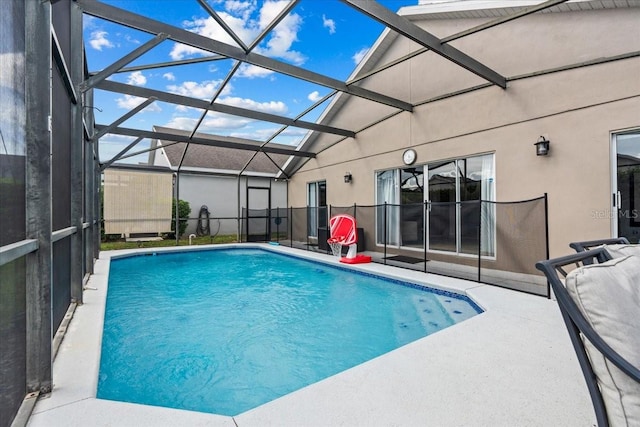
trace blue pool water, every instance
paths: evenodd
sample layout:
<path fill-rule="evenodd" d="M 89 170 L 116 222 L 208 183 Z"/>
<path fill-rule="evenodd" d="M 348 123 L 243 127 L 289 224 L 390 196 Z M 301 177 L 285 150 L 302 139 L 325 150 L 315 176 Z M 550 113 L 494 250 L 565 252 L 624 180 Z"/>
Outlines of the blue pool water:
<path fill-rule="evenodd" d="M 228 415 L 235 415 L 340 372 L 482 312 L 466 297 L 420 287 L 258 249 L 226 249 L 169 253 L 116 259 L 111 262 L 98 388 L 99 398 Z"/>

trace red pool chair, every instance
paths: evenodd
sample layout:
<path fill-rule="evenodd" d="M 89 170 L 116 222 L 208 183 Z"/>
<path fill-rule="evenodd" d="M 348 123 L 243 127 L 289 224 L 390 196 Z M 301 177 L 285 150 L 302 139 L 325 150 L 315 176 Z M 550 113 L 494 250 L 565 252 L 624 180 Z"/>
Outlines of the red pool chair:
<path fill-rule="evenodd" d="M 340 258 L 340 262 L 350 264 L 367 263 L 371 262 L 371 256 L 357 255 L 357 233 L 356 220 L 352 216 L 344 214 L 339 214 L 330 218 L 329 226 L 330 226 L 330 237 L 327 242 L 331 248 L 334 255 L 340 257 L 342 253 L 342 246 L 348 246 L 349 248 L 346 256 Z"/>

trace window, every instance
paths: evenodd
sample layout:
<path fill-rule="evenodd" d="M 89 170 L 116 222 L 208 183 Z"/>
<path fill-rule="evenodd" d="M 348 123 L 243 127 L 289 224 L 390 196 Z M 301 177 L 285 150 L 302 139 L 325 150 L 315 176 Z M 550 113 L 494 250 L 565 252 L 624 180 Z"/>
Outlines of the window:
<path fill-rule="evenodd" d="M 318 228 L 327 228 L 327 222 L 326 183 L 324 180 L 319 182 L 308 183 L 308 189 L 307 206 L 309 207 L 308 211 L 308 236 L 318 238 Z"/>
<path fill-rule="evenodd" d="M 426 165 L 408 168 L 376 172 L 376 202 L 378 206 L 376 215 L 377 243 L 384 244 L 385 228 L 387 233 L 386 244 L 407 248 L 424 249 L 425 230 L 427 237 L 427 248 L 430 250 L 469 254 L 478 254 L 478 249 L 483 256 L 495 256 L 495 208 L 493 203 L 482 203 L 495 201 L 494 176 L 494 155 L 484 155 L 431 163 Z M 428 203 L 425 216 L 425 201 Z"/>

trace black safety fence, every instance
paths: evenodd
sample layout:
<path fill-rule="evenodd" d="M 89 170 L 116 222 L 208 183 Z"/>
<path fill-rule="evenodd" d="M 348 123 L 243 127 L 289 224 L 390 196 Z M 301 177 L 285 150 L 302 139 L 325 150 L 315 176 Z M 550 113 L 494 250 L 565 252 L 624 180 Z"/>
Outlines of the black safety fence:
<path fill-rule="evenodd" d="M 494 285 L 549 297 L 548 281 L 534 268 L 536 260 L 548 258 L 547 219 L 546 196 L 534 199 L 514 202 L 496 202 L 476 200 L 457 202 L 430 202 L 393 204 L 305 207 L 280 207 L 269 209 L 241 209 L 241 217 L 178 218 L 180 237 L 176 239 L 174 233 L 135 233 L 136 224 L 143 220 L 131 220 L 130 234 L 103 237 L 104 242 L 122 241 L 133 242 L 142 247 L 155 240 L 165 240 L 164 246 L 240 242 L 272 242 L 300 249 L 333 254 L 327 240 L 331 237 L 330 218 L 344 213 L 356 219 L 357 251 L 372 257 L 372 262 Z M 164 221 L 172 224 L 175 231 L 176 217 Z M 342 247 L 343 256 L 348 248 Z"/>
<path fill-rule="evenodd" d="M 547 202 L 546 195 L 535 199 L 512 202 L 497 202 L 476 200 L 459 202 L 428 202 L 398 205 L 394 204 L 281 208 L 251 211 L 243 210 L 241 242 L 270 241 L 296 248 L 332 254 L 327 240 L 330 236 L 329 220 L 333 215 L 346 214 L 356 218 L 357 252 L 372 256 L 372 262 L 478 282 L 550 297 L 547 280 L 534 267 L 536 260 L 548 258 L 548 235 Z"/>

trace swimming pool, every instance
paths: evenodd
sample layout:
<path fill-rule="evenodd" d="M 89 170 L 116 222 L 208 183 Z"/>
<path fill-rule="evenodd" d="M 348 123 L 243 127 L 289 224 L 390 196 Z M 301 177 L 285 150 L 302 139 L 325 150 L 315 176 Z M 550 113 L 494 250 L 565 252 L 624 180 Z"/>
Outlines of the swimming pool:
<path fill-rule="evenodd" d="M 257 249 L 216 250 L 162 253 L 111 260 L 97 398 L 231 415 L 235 415 L 352 367 L 482 312 L 472 301 L 465 297 L 333 266 Z"/>

